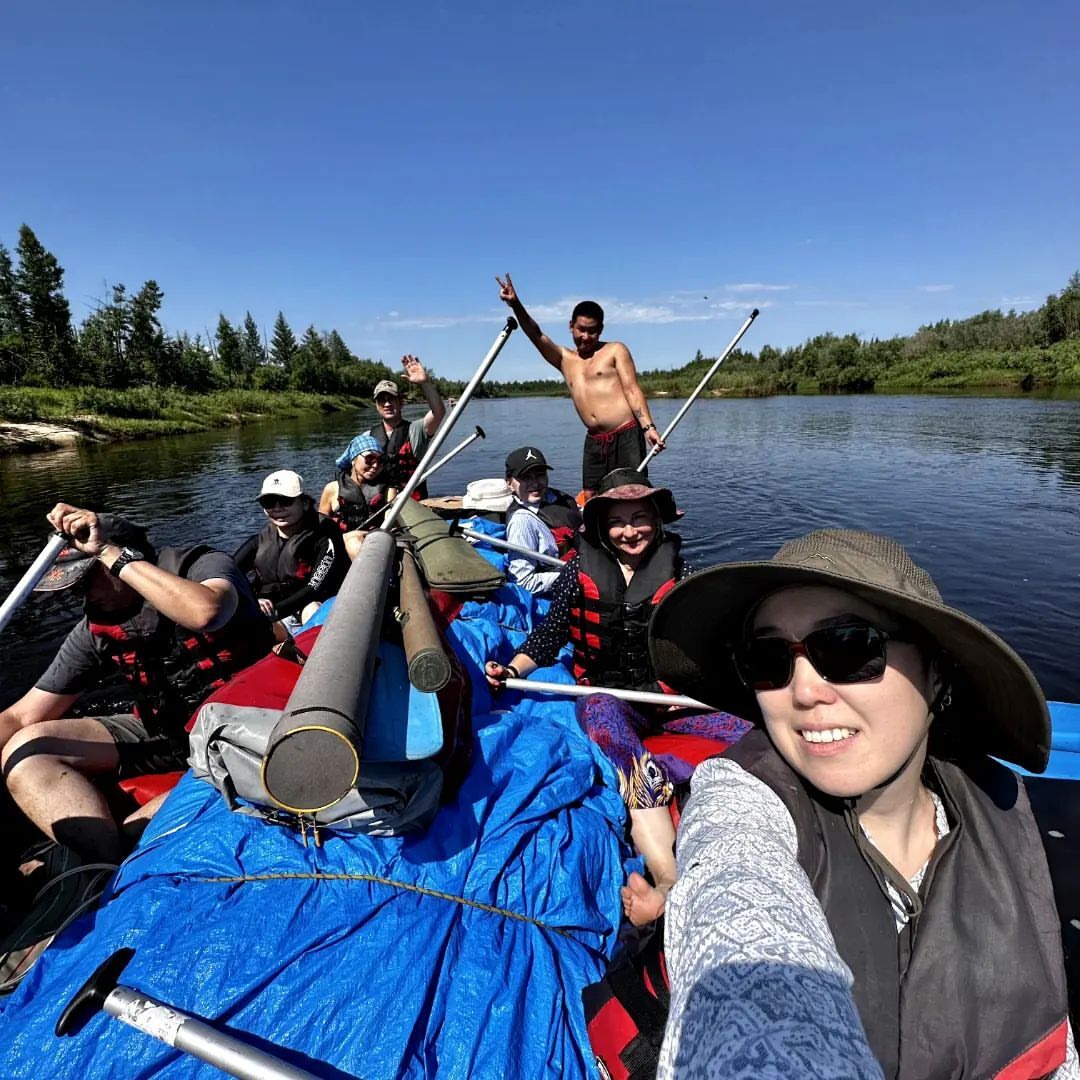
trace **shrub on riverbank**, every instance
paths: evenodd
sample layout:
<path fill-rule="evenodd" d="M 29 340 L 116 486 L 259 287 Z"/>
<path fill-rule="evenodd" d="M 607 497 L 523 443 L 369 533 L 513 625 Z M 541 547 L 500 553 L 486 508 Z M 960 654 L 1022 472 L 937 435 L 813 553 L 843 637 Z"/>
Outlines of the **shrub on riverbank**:
<path fill-rule="evenodd" d="M 20 387 L 0 387 L 0 421 L 15 423 L 40 422 L 73 426 L 93 436 L 112 438 L 135 438 L 155 435 L 188 433 L 273 418 L 294 418 L 305 414 L 343 411 L 368 405 L 363 399 L 340 396 L 333 397 L 293 391 L 227 390 L 206 394 L 190 394 L 171 388 L 142 387 L 126 390 L 86 387 L 55 389 Z"/>

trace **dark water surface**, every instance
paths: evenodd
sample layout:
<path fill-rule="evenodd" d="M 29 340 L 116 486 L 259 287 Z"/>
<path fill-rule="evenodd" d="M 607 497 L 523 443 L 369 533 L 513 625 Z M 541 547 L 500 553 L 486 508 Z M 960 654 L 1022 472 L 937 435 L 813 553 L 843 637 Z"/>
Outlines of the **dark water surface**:
<path fill-rule="evenodd" d="M 1050 698 L 1080 701 L 1078 626 L 1080 592 L 1080 402 L 1013 398 L 867 396 L 699 401 L 651 470 L 652 478 L 673 488 L 686 516 L 680 526 L 695 564 L 768 556 L 786 539 L 819 526 L 846 525 L 886 532 L 901 540 L 935 577 L 948 601 L 969 611 L 1005 636 L 1033 666 Z M 0 591 L 5 595 L 48 538 L 44 514 L 57 499 L 118 512 L 149 526 L 158 545 L 209 542 L 230 551 L 264 523 L 254 499 L 263 475 L 277 468 L 296 468 L 316 496 L 333 474 L 333 460 L 356 431 L 375 421 L 372 413 L 268 423 L 206 434 L 0 458 Z M 458 493 L 471 478 L 500 476 L 506 452 L 527 442 L 541 446 L 553 466 L 552 484 L 575 493 L 580 486 L 581 426 L 567 399 L 515 399 L 472 403 L 446 444 L 453 447 L 479 423 L 487 433 L 431 480 L 431 494 Z M 69 601 L 39 595 L 29 601 L 3 635 L 0 705 L 7 704 L 34 683 L 77 613 Z M 676 413 L 680 401 L 654 401 L 653 413 L 660 428 Z"/>

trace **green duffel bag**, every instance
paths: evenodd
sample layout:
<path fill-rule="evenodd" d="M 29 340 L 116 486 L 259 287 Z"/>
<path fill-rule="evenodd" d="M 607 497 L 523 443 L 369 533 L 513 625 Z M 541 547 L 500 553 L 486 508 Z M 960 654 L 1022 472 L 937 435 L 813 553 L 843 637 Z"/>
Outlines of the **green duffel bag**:
<path fill-rule="evenodd" d="M 452 593 L 482 594 L 493 591 L 504 583 L 505 576 L 474 549 L 465 537 L 449 535 L 449 524 L 428 507 L 409 499 L 401 512 L 398 521 L 406 535 L 427 584 L 433 588 Z"/>

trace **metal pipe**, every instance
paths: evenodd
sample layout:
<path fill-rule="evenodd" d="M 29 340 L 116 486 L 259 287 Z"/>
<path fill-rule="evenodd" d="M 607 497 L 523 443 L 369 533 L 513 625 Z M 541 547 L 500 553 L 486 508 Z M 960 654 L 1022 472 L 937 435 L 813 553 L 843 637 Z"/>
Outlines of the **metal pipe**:
<path fill-rule="evenodd" d="M 59 533 L 54 533 L 0 607 L 0 632 L 5 628 L 18 609 L 32 593 L 34 588 L 49 570 L 59 554 L 70 542 L 67 537 Z"/>
<path fill-rule="evenodd" d="M 487 354 L 461 394 L 455 406 L 439 426 L 416 469 L 387 512 L 380 529 L 388 532 L 392 528 L 403 507 L 421 481 L 422 476 L 431 466 L 443 444 L 470 400 L 477 387 L 485 376 L 518 323 L 511 315 L 506 321 Z"/>
<path fill-rule="evenodd" d="M 733 350 L 759 314 L 759 310 L 755 308 L 723 352 L 715 361 L 693 392 L 661 435 L 661 441 L 665 442 L 706 386 L 725 359 Z M 658 452 L 657 446 L 653 446 L 644 459 L 637 467 L 637 471 L 644 471 L 650 461 Z"/>
<path fill-rule="evenodd" d="M 451 536 L 456 533 L 481 542 L 487 543 L 496 548 L 521 555 L 536 562 L 562 569 L 567 565 L 564 561 L 554 556 L 547 555 L 500 539 L 495 538 L 481 532 L 455 524 L 451 529 Z"/>
<path fill-rule="evenodd" d="M 506 688 L 520 691 L 562 696 L 583 697 L 595 694 L 606 694 L 631 703 L 635 703 L 699 709 L 706 711 L 715 711 L 714 707 L 687 696 L 586 685 L 555 683 L 523 678 L 507 678 L 503 684 Z"/>
<path fill-rule="evenodd" d="M 478 424 L 473 434 L 470 435 L 457 446 L 436 463 L 429 468 L 420 478 L 420 483 L 425 483 L 437 470 L 441 468 L 453 458 L 478 438 L 487 438 L 484 430 Z"/>
<path fill-rule="evenodd" d="M 112 1017 L 164 1043 L 211 1065 L 240 1080 L 317 1080 L 316 1074 L 290 1064 L 274 1054 L 253 1046 L 159 1000 L 118 983 L 120 973 L 134 955 L 134 949 L 120 949 L 103 962 L 68 1004 L 56 1025 L 55 1034 L 59 1037 L 77 1035 L 91 1016 L 102 1010 Z"/>

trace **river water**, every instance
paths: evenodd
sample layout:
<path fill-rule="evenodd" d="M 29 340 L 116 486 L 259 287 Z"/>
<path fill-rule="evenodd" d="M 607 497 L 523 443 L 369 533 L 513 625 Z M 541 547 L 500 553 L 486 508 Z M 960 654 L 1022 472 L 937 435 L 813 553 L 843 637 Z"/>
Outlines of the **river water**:
<path fill-rule="evenodd" d="M 1042 399 L 908 396 L 707 399 L 697 402 L 650 470 L 653 480 L 672 487 L 686 515 L 679 527 L 695 565 L 768 556 L 786 539 L 820 526 L 854 526 L 888 533 L 900 540 L 935 577 L 947 601 L 968 611 L 1001 633 L 1028 660 L 1051 698 L 1080 701 L 1080 657 L 1077 633 L 1080 591 L 1080 402 Z M 57 499 L 121 513 L 149 527 L 158 545 L 208 542 L 230 551 L 264 523 L 255 499 L 263 475 L 280 467 L 299 470 L 314 495 L 333 474 L 333 460 L 357 430 L 374 422 L 373 412 L 267 423 L 203 434 L 0 458 L 0 595 L 5 595 L 48 538 L 44 514 Z M 448 441 L 448 449 L 480 424 L 488 433 L 432 478 L 431 494 L 459 493 L 470 479 L 500 476 L 506 452 L 527 442 L 540 446 L 552 464 L 551 483 L 573 493 L 579 489 L 582 428 L 568 400 L 535 398 L 471 403 Z M 34 596 L 3 634 L 0 707 L 34 684 L 78 610 L 62 596 Z M 653 402 L 653 414 L 661 430 L 682 403 L 674 399 Z"/>

